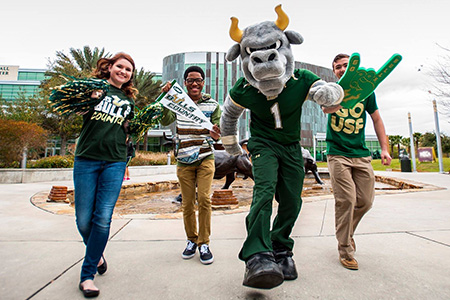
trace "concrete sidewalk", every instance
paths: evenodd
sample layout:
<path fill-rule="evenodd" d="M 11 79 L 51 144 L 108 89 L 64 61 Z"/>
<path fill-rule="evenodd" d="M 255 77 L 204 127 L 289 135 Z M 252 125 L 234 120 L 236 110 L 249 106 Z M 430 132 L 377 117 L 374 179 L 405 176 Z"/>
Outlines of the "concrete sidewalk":
<path fill-rule="evenodd" d="M 315 201 L 305 202 L 293 233 L 295 241 L 294 255 L 300 278 L 268 291 L 246 288 L 242 284 L 245 265 L 236 258 L 246 234 L 244 222 L 246 213 L 214 215 L 212 221 L 211 249 L 215 257 L 215 263 L 207 266 L 201 264 L 198 255 L 186 261 L 180 257 L 186 243 L 182 219 L 154 220 L 142 218 L 113 219 L 110 239 L 105 252 L 109 270 L 105 275 L 96 277 L 95 282 L 101 291 L 99 299 L 390 299 L 450 299 L 450 175 L 431 173 L 408 173 L 382 172 L 377 174 L 401 178 L 408 181 L 430 184 L 441 188 L 435 190 L 378 195 L 371 211 L 365 217 L 355 234 L 360 271 L 350 271 L 341 266 L 338 259 L 337 244 L 334 234 L 334 201 L 332 197 Z M 36 193 L 50 190 L 53 185 L 73 186 L 72 182 L 53 182 L 0 185 L 0 299 L 83 299 L 82 293 L 78 289 L 79 275 L 85 248 L 76 229 L 74 216 L 51 214 L 32 205 L 29 199 Z M 137 177 L 132 175 L 132 182 L 140 182 L 176 179 L 176 174 Z"/>

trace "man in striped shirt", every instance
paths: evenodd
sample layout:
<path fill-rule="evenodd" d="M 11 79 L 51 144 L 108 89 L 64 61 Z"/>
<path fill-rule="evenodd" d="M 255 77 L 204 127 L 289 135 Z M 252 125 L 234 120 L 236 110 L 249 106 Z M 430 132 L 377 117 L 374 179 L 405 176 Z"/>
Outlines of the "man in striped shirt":
<path fill-rule="evenodd" d="M 219 127 L 221 111 L 218 102 L 212 99 L 210 95 L 202 93 L 205 77 L 204 72 L 199 66 L 191 66 L 184 71 L 184 82 L 188 95 L 211 122 L 214 126 L 212 131 L 206 129 L 184 117 L 164 108 L 161 124 L 168 125 L 176 121 L 176 148 L 175 153 L 177 161 L 177 174 L 181 189 L 184 226 L 188 241 L 186 248 L 181 255 L 185 260 L 194 257 L 198 246 L 201 260 L 202 264 L 211 264 L 214 259 L 209 247 L 211 228 L 211 186 L 215 170 L 213 148 L 213 140 L 219 139 L 220 135 Z M 196 197 L 198 204 L 198 231 L 195 213 L 195 205 Z M 161 89 L 166 93 L 170 88 L 170 82 Z"/>

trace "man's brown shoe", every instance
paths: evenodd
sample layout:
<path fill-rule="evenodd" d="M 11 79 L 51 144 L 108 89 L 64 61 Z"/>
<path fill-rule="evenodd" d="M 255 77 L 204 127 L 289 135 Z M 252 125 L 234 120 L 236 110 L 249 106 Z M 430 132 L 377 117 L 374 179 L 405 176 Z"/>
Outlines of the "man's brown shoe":
<path fill-rule="evenodd" d="M 354 252 L 356 252 L 356 246 L 355 242 L 353 238 L 351 238 L 351 244 L 353 248 Z"/>
<path fill-rule="evenodd" d="M 347 258 L 340 257 L 340 261 L 343 266 L 348 269 L 353 270 L 358 270 L 358 263 L 355 258 L 349 259 L 345 259 Z"/>

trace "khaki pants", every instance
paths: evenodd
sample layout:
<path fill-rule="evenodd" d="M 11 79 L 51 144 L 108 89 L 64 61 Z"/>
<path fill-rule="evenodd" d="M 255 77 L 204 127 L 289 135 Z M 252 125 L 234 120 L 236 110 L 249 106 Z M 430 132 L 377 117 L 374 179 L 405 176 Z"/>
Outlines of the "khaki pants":
<path fill-rule="evenodd" d="M 182 197 L 182 204 L 184 225 L 187 239 L 199 245 L 205 244 L 209 244 L 209 238 L 211 231 L 211 202 L 210 198 L 211 190 L 211 186 L 215 170 L 214 160 L 206 159 L 198 166 L 177 166 L 177 174 L 181 189 Z M 197 222 L 195 212 L 196 188 L 197 186 L 198 216 L 198 232 L 197 229 Z"/>
<path fill-rule="evenodd" d="M 353 158 L 349 158 L 337 155 L 328 155 L 327 157 L 333 191 L 335 199 L 335 219 L 336 237 L 338 241 L 338 248 L 340 256 L 346 258 L 353 258 L 354 254 L 354 250 L 351 244 L 351 240 L 355 231 L 357 226 L 366 212 L 370 210 L 374 199 L 375 189 L 374 191 L 375 179 L 373 169 L 371 165 L 371 157 Z"/>

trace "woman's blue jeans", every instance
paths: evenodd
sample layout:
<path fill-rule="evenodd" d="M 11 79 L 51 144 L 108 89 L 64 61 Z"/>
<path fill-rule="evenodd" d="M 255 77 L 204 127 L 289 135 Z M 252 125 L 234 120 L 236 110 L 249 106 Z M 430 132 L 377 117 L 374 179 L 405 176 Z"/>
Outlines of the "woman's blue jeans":
<path fill-rule="evenodd" d="M 75 157 L 74 167 L 73 171 L 75 199 L 75 211 L 77 227 L 81 235 L 86 246 L 86 251 L 81 273 L 81 282 L 89 279 L 93 279 L 97 271 L 97 265 L 102 255 L 108 241 L 113 210 L 120 193 L 126 166 L 126 162 L 111 162 L 87 159 L 79 157 Z"/>

